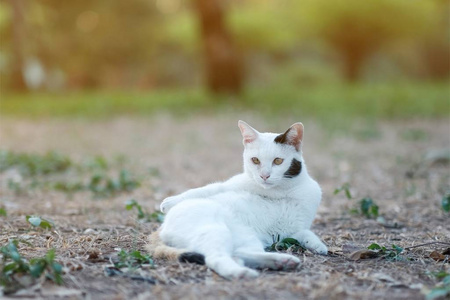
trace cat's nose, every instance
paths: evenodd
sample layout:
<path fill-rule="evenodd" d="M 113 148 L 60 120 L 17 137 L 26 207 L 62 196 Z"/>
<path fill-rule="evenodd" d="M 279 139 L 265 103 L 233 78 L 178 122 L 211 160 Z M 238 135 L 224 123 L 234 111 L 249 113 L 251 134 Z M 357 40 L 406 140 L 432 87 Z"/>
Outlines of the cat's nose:
<path fill-rule="evenodd" d="M 269 175 L 260 175 L 261 178 L 265 181 L 271 176 Z"/>

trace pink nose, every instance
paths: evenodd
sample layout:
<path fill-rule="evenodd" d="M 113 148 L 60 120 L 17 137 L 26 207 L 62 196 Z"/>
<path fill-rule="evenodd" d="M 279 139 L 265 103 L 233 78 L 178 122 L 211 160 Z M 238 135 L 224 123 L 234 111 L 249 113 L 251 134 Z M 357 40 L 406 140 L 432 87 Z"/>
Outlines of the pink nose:
<path fill-rule="evenodd" d="M 261 178 L 265 181 L 271 176 L 269 175 L 260 175 Z"/>

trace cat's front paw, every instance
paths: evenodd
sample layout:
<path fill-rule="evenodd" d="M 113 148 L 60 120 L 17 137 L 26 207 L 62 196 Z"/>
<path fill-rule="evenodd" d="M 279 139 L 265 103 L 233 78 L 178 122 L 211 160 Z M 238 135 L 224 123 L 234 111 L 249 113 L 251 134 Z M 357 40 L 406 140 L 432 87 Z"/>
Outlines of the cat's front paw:
<path fill-rule="evenodd" d="M 300 232 L 298 236 L 298 240 L 302 246 L 315 253 L 322 255 L 327 255 L 328 251 L 327 247 L 314 233 L 309 230 L 305 230 Z"/>
<path fill-rule="evenodd" d="M 326 245 L 319 241 L 317 241 L 311 242 L 313 241 L 309 242 L 304 246 L 308 247 L 306 248 L 313 252 L 322 255 L 326 255 L 328 254 L 328 250 Z"/>
<path fill-rule="evenodd" d="M 177 196 L 172 196 L 164 199 L 160 206 L 160 211 L 164 213 L 166 213 L 174 206 L 184 200 L 181 197 Z"/>

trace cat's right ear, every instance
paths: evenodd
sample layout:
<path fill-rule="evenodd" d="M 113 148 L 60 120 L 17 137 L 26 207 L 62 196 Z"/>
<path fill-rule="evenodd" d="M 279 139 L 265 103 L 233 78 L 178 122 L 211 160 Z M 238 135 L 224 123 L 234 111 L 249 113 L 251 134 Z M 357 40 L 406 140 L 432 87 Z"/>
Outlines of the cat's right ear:
<path fill-rule="evenodd" d="M 243 137 L 243 141 L 244 145 L 251 143 L 257 139 L 258 135 L 258 131 L 253 128 L 245 122 L 241 120 L 239 120 L 238 123 L 241 133 Z"/>

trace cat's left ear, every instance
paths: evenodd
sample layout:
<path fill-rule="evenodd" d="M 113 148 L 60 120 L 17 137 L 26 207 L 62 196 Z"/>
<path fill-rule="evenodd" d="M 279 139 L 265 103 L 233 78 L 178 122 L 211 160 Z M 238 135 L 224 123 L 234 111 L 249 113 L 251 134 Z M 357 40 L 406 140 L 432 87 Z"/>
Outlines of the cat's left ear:
<path fill-rule="evenodd" d="M 257 139 L 259 133 L 258 132 L 258 131 L 253 128 L 245 122 L 240 120 L 239 119 L 238 123 L 241 133 L 243 137 L 243 142 L 245 146 L 247 143 L 251 143 Z"/>
<path fill-rule="evenodd" d="M 294 124 L 284 133 L 277 136 L 274 141 L 276 143 L 285 144 L 289 145 L 294 146 L 297 151 L 300 151 L 303 137 L 304 128 L 303 124 L 299 122 Z"/>

